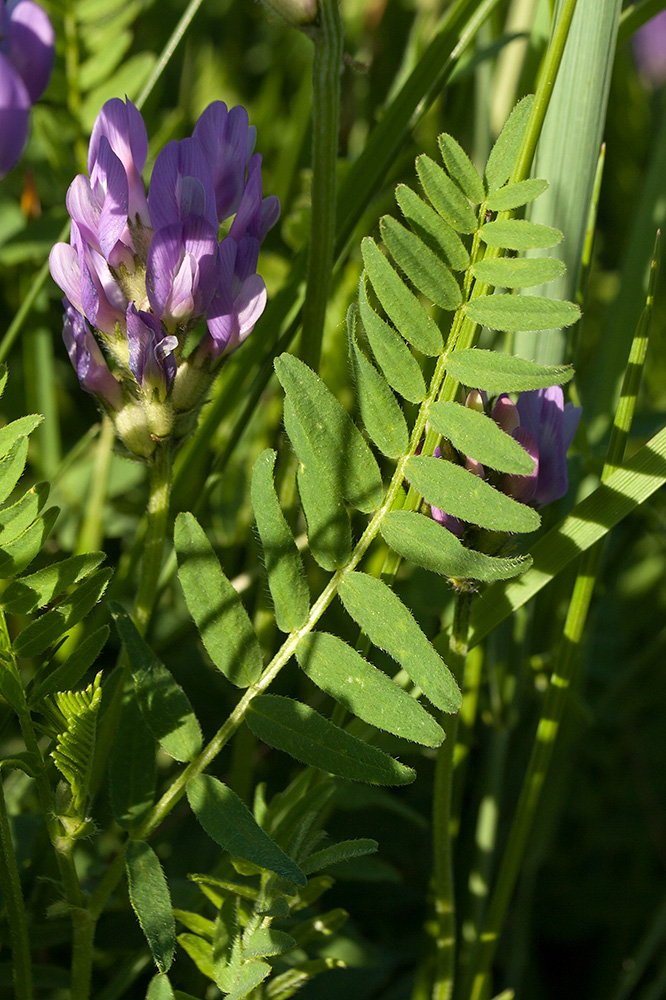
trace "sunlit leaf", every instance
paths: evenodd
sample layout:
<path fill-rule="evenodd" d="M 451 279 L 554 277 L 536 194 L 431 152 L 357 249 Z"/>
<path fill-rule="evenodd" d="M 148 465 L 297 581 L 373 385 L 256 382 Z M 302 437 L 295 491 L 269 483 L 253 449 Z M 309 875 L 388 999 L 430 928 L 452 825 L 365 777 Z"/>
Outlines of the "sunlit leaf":
<path fill-rule="evenodd" d="M 478 226 L 477 217 L 469 202 L 458 186 L 453 182 L 444 169 L 423 153 L 417 158 L 416 163 L 417 172 L 426 196 L 436 210 L 457 232 L 468 234 L 475 232 Z"/>
<path fill-rule="evenodd" d="M 367 277 L 364 271 L 359 282 L 359 313 L 369 342 L 375 357 L 390 386 L 402 396 L 412 402 L 421 402 L 425 397 L 426 391 L 424 379 L 417 361 L 397 331 L 378 316 L 368 301 L 366 283 Z"/>
<path fill-rule="evenodd" d="M 505 432 L 487 415 L 453 401 L 440 401 L 431 403 L 429 410 L 429 419 L 432 426 L 450 441 L 453 446 L 464 455 L 472 458 L 486 466 L 505 472 L 520 475 L 528 475 L 534 471 L 534 461 L 518 442 Z"/>
<path fill-rule="evenodd" d="M 563 385 L 573 377 L 574 369 L 568 365 L 544 366 L 523 358 L 492 351 L 473 349 L 461 349 L 450 354 L 446 362 L 447 371 L 464 385 L 493 393 L 525 391 L 557 385 Z"/>
<path fill-rule="evenodd" d="M 581 313 L 577 303 L 529 295 L 496 294 L 475 299 L 464 308 L 468 317 L 478 323 L 493 329 L 511 332 L 526 331 L 538 331 L 571 325 L 579 320 Z"/>
<path fill-rule="evenodd" d="M 508 257 L 499 257 L 478 261 L 472 268 L 474 276 L 481 282 L 498 287 L 517 288 L 529 287 L 549 282 L 561 276 L 566 270 L 565 264 L 557 258 L 549 257 L 520 258 Z"/>
<path fill-rule="evenodd" d="M 488 209 L 492 211 L 507 211 L 520 207 L 534 200 L 548 188 L 548 181 L 536 178 L 523 180 L 506 185 L 490 193 L 486 201 Z"/>
<path fill-rule="evenodd" d="M 489 246 L 513 250 L 525 250 L 551 247 L 560 243 L 563 237 L 560 230 L 525 220 L 507 219 L 502 219 L 487 223 L 481 227 L 479 234 L 482 240 Z"/>
<path fill-rule="evenodd" d="M 438 136 L 438 143 L 441 155 L 448 172 L 451 177 L 458 185 L 469 200 L 475 204 L 482 202 L 485 196 L 483 183 L 476 169 L 466 153 L 454 137 L 447 133 L 443 133 Z"/>
<path fill-rule="evenodd" d="M 534 95 L 527 95 L 515 106 L 504 125 L 492 149 L 486 165 L 485 176 L 487 190 L 494 191 L 506 182 L 514 169 L 534 100 Z"/>
<path fill-rule="evenodd" d="M 358 344 L 355 331 L 354 311 L 351 306 L 347 318 L 350 357 L 360 412 L 365 427 L 370 437 L 384 455 L 397 459 L 407 450 L 409 436 L 406 422 L 402 410 L 385 379 L 364 355 Z"/>
<path fill-rule="evenodd" d="M 406 185 L 401 184 L 396 187 L 395 197 L 405 219 L 417 235 L 423 240 L 454 270 L 462 271 L 466 269 L 470 260 L 468 252 L 458 234 L 437 212 Z"/>
<path fill-rule="evenodd" d="M 396 264 L 414 286 L 435 304 L 446 310 L 454 311 L 462 300 L 460 287 L 447 266 L 421 239 L 390 216 L 384 216 L 380 221 L 380 231 L 384 242 Z"/>

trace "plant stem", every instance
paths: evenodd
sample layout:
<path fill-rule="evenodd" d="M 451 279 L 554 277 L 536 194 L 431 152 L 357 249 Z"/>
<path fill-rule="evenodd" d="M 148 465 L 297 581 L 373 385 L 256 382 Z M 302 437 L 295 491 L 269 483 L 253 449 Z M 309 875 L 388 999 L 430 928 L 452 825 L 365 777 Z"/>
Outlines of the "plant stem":
<path fill-rule="evenodd" d="M 147 512 L 147 522 L 140 579 L 133 615 L 134 621 L 141 635 L 145 635 L 155 602 L 167 526 L 171 488 L 171 447 L 169 442 L 163 442 L 158 445 L 151 464 L 150 491 Z"/>
<path fill-rule="evenodd" d="M 33 995 L 32 972 L 32 965 L 25 907 L 11 834 L 2 784 L 0 780 L 0 882 L 2 886 L 6 903 L 12 950 L 12 963 L 16 1000 L 32 1000 Z"/>
<path fill-rule="evenodd" d="M 313 130 L 311 204 L 311 220 L 301 345 L 301 357 L 313 370 L 318 371 L 334 255 L 336 232 L 336 169 L 338 149 L 340 102 L 340 80 L 343 46 L 343 29 L 337 0 L 319 0 L 318 9 L 319 22 L 315 28 L 314 43 L 312 122 Z"/>
<path fill-rule="evenodd" d="M 453 993 L 456 945 L 454 882 L 453 875 L 451 811 L 454 755 L 459 719 L 458 715 L 442 714 L 441 723 L 447 737 L 438 750 L 433 789 L 433 886 L 435 917 L 437 922 L 435 967 L 432 1000 L 449 1000 Z M 450 639 L 447 663 L 456 680 L 461 684 L 467 654 L 469 617 L 472 593 L 468 590 L 459 590 L 456 596 L 454 618 Z"/>

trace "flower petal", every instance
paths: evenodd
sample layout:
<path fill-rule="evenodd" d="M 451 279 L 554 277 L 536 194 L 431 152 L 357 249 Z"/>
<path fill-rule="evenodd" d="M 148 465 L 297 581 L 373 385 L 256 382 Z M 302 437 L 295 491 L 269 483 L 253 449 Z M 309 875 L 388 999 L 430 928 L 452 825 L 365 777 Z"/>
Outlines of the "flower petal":
<path fill-rule="evenodd" d="M 158 155 L 150 182 L 148 201 L 152 225 L 155 231 L 185 219 L 191 215 L 203 217 L 217 231 L 217 217 L 215 205 L 215 194 L 211 173 L 201 148 L 194 139 L 185 139 L 180 142 L 172 141 Z"/>
<path fill-rule="evenodd" d="M 20 75 L 5 55 L 0 52 L 0 178 L 5 176 L 17 163 L 23 151 L 27 139 L 30 104 L 29 94 Z"/>
<path fill-rule="evenodd" d="M 55 50 L 55 35 L 53 27 L 45 11 L 36 3 L 31 0 L 21 0 L 11 10 L 7 27 L 9 46 L 9 58 L 24 82 L 32 105 L 40 98 L 47 86 L 53 69 Z"/>

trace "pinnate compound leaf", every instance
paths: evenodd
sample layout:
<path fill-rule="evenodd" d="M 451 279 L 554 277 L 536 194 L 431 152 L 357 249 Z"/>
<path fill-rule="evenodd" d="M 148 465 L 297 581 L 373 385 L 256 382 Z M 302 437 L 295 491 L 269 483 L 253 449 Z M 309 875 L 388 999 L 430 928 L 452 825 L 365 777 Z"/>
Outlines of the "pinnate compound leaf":
<path fill-rule="evenodd" d="M 353 858 L 360 857 L 375 853 L 378 848 L 378 842 L 370 838 L 358 838 L 360 839 L 342 841 L 321 850 L 309 856 L 302 866 L 307 875 L 324 868 Z"/>
<path fill-rule="evenodd" d="M 355 310 L 350 306 L 347 318 L 350 357 L 361 417 L 369 435 L 381 452 L 389 457 L 397 459 L 407 450 L 409 437 L 407 425 L 401 409 L 386 380 L 367 359 L 358 345 L 355 330 Z"/>
<path fill-rule="evenodd" d="M 251 487 L 251 497 L 257 525 L 264 553 L 266 571 L 276 616 L 276 623 L 281 631 L 288 633 L 300 628 L 306 620 L 309 612 L 310 596 L 301 558 L 292 534 L 283 514 L 276 493 L 272 476 L 277 452 L 267 449 L 258 456 L 253 468 Z"/>
<path fill-rule="evenodd" d="M 384 216 L 380 221 L 380 229 L 383 241 L 396 264 L 418 291 L 425 295 L 435 304 L 448 311 L 454 311 L 462 301 L 460 287 L 447 266 L 421 239 L 390 216 Z"/>
<path fill-rule="evenodd" d="M 28 446 L 28 439 L 24 436 L 15 441 L 5 457 L 0 458 L 0 503 L 4 502 L 11 494 L 22 474 L 27 460 Z"/>
<path fill-rule="evenodd" d="M 188 608 L 200 634 L 204 645 L 215 666 L 237 687 L 247 687 L 259 678 L 263 664 L 261 651 L 255 631 L 237 593 L 223 572 L 207 536 L 193 515 L 189 513 L 180 513 L 176 519 L 174 541 L 178 562 L 178 573 Z"/>
<path fill-rule="evenodd" d="M 126 855 L 126 868 L 130 901 L 150 948 L 154 960 L 161 974 L 167 972 L 173 961 L 176 943 L 175 924 L 168 885 L 159 860 L 153 850 L 146 842 L 131 839 L 127 842 Z"/>
<path fill-rule="evenodd" d="M 409 290 L 371 238 L 365 237 L 360 245 L 367 275 L 378 299 L 387 315 L 404 339 L 421 352 L 429 356 L 437 356 L 443 351 L 443 342 L 441 333 L 416 296 Z"/>
<path fill-rule="evenodd" d="M 477 171 L 467 154 L 454 137 L 446 133 L 442 133 L 438 138 L 438 144 L 442 158 L 450 176 L 458 185 L 467 198 L 474 204 L 478 204 L 484 200 L 485 194 L 483 183 Z"/>
<path fill-rule="evenodd" d="M 275 370 L 300 426 L 312 450 L 320 461 L 320 468 L 328 475 L 341 496 L 353 506 L 366 513 L 374 511 L 382 502 L 383 488 L 380 470 L 369 446 L 349 415 L 319 377 L 306 365 L 294 356 L 284 354 L 275 360 Z"/>
<path fill-rule="evenodd" d="M 175 1000 L 175 995 L 173 989 L 166 973 L 157 973 L 151 980 L 148 987 L 145 1000 Z"/>
<path fill-rule="evenodd" d="M 406 477 L 427 502 L 444 511 L 467 522 L 492 530 L 510 532 L 530 532 L 537 529 L 542 521 L 536 511 L 495 489 L 478 476 L 463 467 L 439 458 L 424 456 L 413 456 L 407 462 Z"/>
<path fill-rule="evenodd" d="M 41 699 L 59 690 L 66 690 L 75 687 L 80 681 L 88 670 L 96 661 L 109 636 L 110 630 L 107 625 L 103 625 L 80 642 L 72 654 L 60 666 L 53 670 L 51 664 L 47 664 L 47 671 L 43 677 L 41 672 L 36 677 L 34 685 L 30 690 L 29 702 L 31 706 L 37 705 Z"/>
<path fill-rule="evenodd" d="M 155 790 L 155 757 L 156 741 L 149 729 L 138 704 L 132 686 L 127 684 L 125 691 L 117 733 L 111 751 L 109 763 L 109 799 L 114 819 L 123 829 L 133 830 L 140 824 L 152 807 Z"/>
<path fill-rule="evenodd" d="M 53 601 L 69 587 L 83 579 L 96 569 L 105 558 L 103 552 L 94 552 L 85 554 L 72 556 L 50 565 L 32 574 L 12 581 L 2 595 L 1 602 L 6 611 L 13 614 L 27 614 Z"/>
<path fill-rule="evenodd" d="M 350 780 L 380 785 L 401 785 L 413 781 L 416 773 L 410 768 L 401 764 L 382 751 L 358 739 L 335 725 L 308 706 L 289 698 L 273 695 L 261 695 L 254 699 L 247 711 L 246 720 L 251 730 L 260 740 L 277 749 L 284 751 L 303 763 Z"/>
<path fill-rule="evenodd" d="M 557 229 L 525 220 L 508 219 L 501 219 L 487 223 L 481 227 L 479 234 L 481 238 L 488 246 L 519 251 L 531 249 L 539 249 L 552 247 L 560 243 L 563 237 L 562 232 Z"/>
<path fill-rule="evenodd" d="M 369 724 L 413 742 L 428 746 L 439 746 L 444 738 L 442 729 L 422 706 L 398 686 L 385 674 L 372 665 L 337 636 L 320 632 L 313 632 L 303 637 L 296 649 L 296 656 L 302 669 L 315 684 L 341 704 L 351 713 Z"/>
<path fill-rule="evenodd" d="M 429 571 L 452 578 L 489 581 L 510 579 L 526 571 L 532 565 L 529 555 L 512 558 L 492 557 L 465 547 L 458 538 L 437 522 L 418 513 L 406 511 L 395 511 L 389 513 L 383 521 L 380 529 L 386 543 L 402 557 Z"/>
<path fill-rule="evenodd" d="M 83 813 L 91 774 L 97 720 L 102 694 L 100 673 L 88 687 L 79 691 L 60 691 L 54 697 L 54 703 L 61 716 L 63 727 L 58 734 L 55 748 L 51 753 L 52 759 L 71 787 L 75 811 L 80 817 Z"/>
<path fill-rule="evenodd" d="M 485 174 L 487 189 L 493 192 L 507 181 L 516 164 L 520 148 L 534 100 L 534 95 L 527 95 L 515 106 L 504 125 L 493 147 L 486 165 Z"/>
<path fill-rule="evenodd" d="M 548 182 L 543 179 L 525 179 L 505 186 L 489 194 L 486 204 L 491 211 L 508 211 L 522 206 L 536 199 L 548 188 Z"/>
<path fill-rule="evenodd" d="M 446 364 L 447 371 L 463 385 L 492 393 L 519 392 L 565 384 L 573 378 L 574 370 L 571 365 L 544 366 L 523 358 L 497 352 L 471 348 L 458 350 L 449 355 Z"/>
<path fill-rule="evenodd" d="M 330 572 L 346 564 L 351 553 L 351 525 L 346 507 L 319 461 L 301 427 L 287 397 L 284 407 L 284 425 L 300 463 L 297 473 L 297 483 L 302 506 L 307 521 L 309 546 L 313 557 L 321 567 Z"/>
<path fill-rule="evenodd" d="M 192 760 L 199 753 L 202 743 L 201 731 L 187 696 L 168 670 L 140 635 L 129 615 L 120 605 L 110 602 L 110 608 L 116 628 L 128 655 L 140 709 L 149 729 L 166 753 L 174 759 L 183 762 Z"/>
<path fill-rule="evenodd" d="M 425 382 L 418 363 L 405 343 L 395 329 L 378 316 L 370 304 L 367 295 L 367 276 L 364 270 L 359 283 L 359 309 L 360 317 L 373 353 L 389 385 L 402 396 L 412 402 L 420 402 L 425 398 L 426 392 Z"/>
<path fill-rule="evenodd" d="M 56 521 L 59 511 L 58 507 L 51 507 L 43 514 L 24 532 L 0 554 L 0 577 L 4 579 L 14 577 L 23 571 L 40 552 Z"/>
<path fill-rule="evenodd" d="M 457 684 L 448 668 L 422 631 L 409 610 L 389 587 L 380 580 L 360 572 L 351 572 L 346 575 L 339 588 L 339 595 L 347 611 L 360 626 L 373 644 L 388 653 L 407 673 L 434 706 L 446 712 L 457 712 L 461 704 L 461 694 Z"/>
<path fill-rule="evenodd" d="M 202 827 L 215 842 L 234 856 L 271 871 L 281 877 L 302 887 L 307 883 L 301 870 L 259 826 L 250 812 L 235 792 L 211 776 L 203 774 L 191 779 L 187 785 L 187 795 L 191 808 Z"/>
<path fill-rule="evenodd" d="M 416 164 L 417 172 L 425 194 L 437 212 L 459 233 L 468 234 L 475 232 L 478 227 L 477 217 L 469 202 L 460 189 L 448 175 L 446 171 L 425 154 L 417 156 Z"/>
<path fill-rule="evenodd" d="M 395 196 L 404 218 L 417 235 L 429 245 L 432 250 L 446 262 L 452 270 L 462 271 L 468 267 L 470 261 L 469 254 L 461 239 L 454 229 L 407 185 L 401 184 L 396 189 Z"/>
<path fill-rule="evenodd" d="M 551 257 L 525 258 L 501 257 L 478 261 L 472 268 L 474 276 L 482 283 L 498 287 L 519 288 L 529 287 L 552 281 L 562 275 L 566 269 L 565 263 L 556 258 Z"/>
<path fill-rule="evenodd" d="M 469 302 L 465 308 L 467 316 L 476 322 L 492 329 L 510 332 L 527 331 L 537 331 L 568 326 L 578 321 L 581 315 L 578 305 L 572 302 L 528 295 L 496 294 L 480 297 Z"/>
<path fill-rule="evenodd" d="M 38 655 L 54 644 L 65 633 L 86 617 L 102 596 L 113 574 L 113 570 L 106 568 L 96 571 L 77 586 L 75 590 L 58 605 L 27 626 L 17 636 L 13 644 L 14 652 L 21 657 L 30 657 Z"/>
<path fill-rule="evenodd" d="M 491 468 L 518 475 L 528 475 L 534 471 L 534 461 L 518 442 L 505 432 L 487 415 L 452 401 L 438 401 L 431 404 L 429 410 L 429 421 L 436 430 L 450 441 L 455 448 L 466 456 L 470 457 Z"/>

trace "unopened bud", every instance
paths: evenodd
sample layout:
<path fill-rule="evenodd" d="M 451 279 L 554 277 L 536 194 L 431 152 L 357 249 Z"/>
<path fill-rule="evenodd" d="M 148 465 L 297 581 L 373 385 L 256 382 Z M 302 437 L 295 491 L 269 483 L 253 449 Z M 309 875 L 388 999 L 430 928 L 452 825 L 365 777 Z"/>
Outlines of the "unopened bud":
<path fill-rule="evenodd" d="M 468 393 L 465 402 L 465 406 L 478 412 L 484 412 L 484 394 L 478 390 L 474 389 Z"/>
<path fill-rule="evenodd" d="M 301 26 L 311 24 L 315 21 L 317 14 L 317 0 L 264 0 L 267 6 L 275 12 L 292 26 Z"/>
<path fill-rule="evenodd" d="M 114 420 L 116 431 L 128 450 L 134 454 L 143 458 L 150 458 L 155 448 L 155 442 L 151 436 L 143 406 L 138 403 L 128 403 L 116 414 Z"/>

